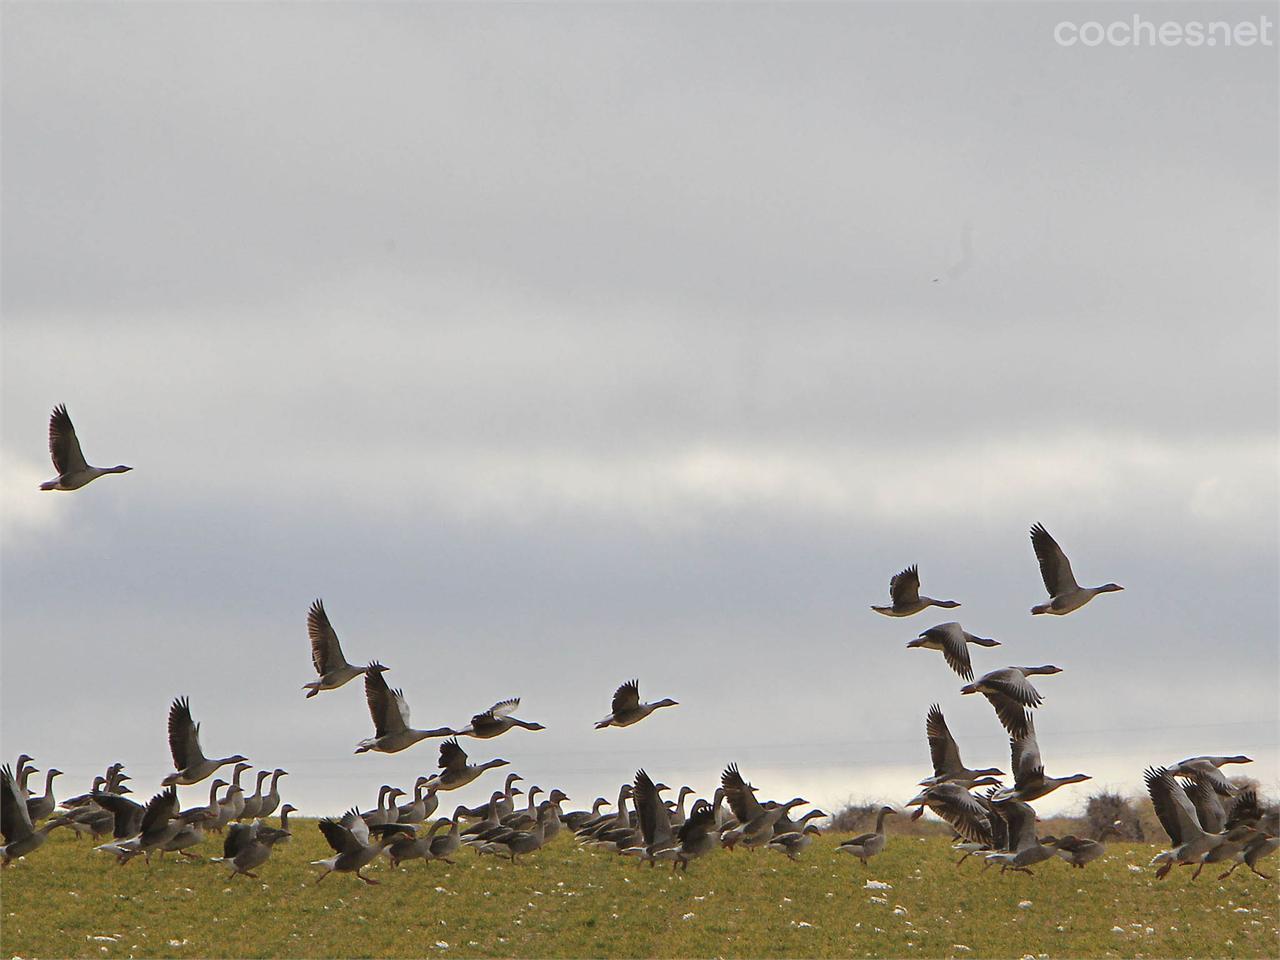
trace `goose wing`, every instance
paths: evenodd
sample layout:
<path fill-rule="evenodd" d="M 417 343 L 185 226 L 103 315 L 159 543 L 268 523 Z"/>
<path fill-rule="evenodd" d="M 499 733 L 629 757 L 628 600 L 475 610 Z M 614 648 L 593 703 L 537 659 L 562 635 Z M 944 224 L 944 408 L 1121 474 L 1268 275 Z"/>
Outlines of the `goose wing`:
<path fill-rule="evenodd" d="M 161 830 L 173 819 L 178 816 L 179 806 L 176 788 L 171 786 L 166 790 L 153 796 L 148 802 L 142 817 L 140 832 L 145 835 Z"/>
<path fill-rule="evenodd" d="M 25 799 L 20 794 L 11 768 L 7 765 L 0 769 L 0 831 L 7 844 L 31 835 L 34 830 L 27 808 Z"/>
<path fill-rule="evenodd" d="M 983 691 L 984 695 L 993 708 L 1001 724 L 1014 740 L 1025 737 L 1032 728 L 1032 721 L 1030 712 L 1013 700 L 1000 694 Z"/>
<path fill-rule="evenodd" d="M 1003 695 L 1023 706 L 1037 708 L 1044 700 L 1021 669 L 1010 667 L 985 674 L 978 682 Z"/>
<path fill-rule="evenodd" d="M 1079 589 L 1068 559 L 1055 540 L 1041 524 L 1037 523 L 1031 529 L 1031 538 L 1034 550 L 1038 560 L 1044 584 L 1050 596 L 1053 597 Z"/>
<path fill-rule="evenodd" d="M 401 690 L 392 691 L 387 684 L 380 665 L 375 661 L 370 664 L 365 676 L 365 687 L 367 704 L 375 727 L 376 736 L 380 738 L 389 734 L 403 732 L 408 726 L 408 709 Z"/>
<path fill-rule="evenodd" d="M 1183 790 L 1194 809 L 1198 820 L 1204 831 L 1208 833 L 1218 833 L 1222 831 L 1227 818 L 1226 811 L 1219 799 L 1217 793 L 1209 783 L 1197 780 L 1184 785 Z"/>
<path fill-rule="evenodd" d="M 331 848 L 338 854 L 346 854 L 358 852 L 364 846 L 355 837 L 350 828 L 330 818 L 326 818 L 319 821 L 318 828 Z"/>
<path fill-rule="evenodd" d="M 1019 736 L 1010 737 L 1011 763 L 1016 785 L 1021 786 L 1035 779 L 1043 777 L 1043 765 L 1032 718 L 1027 711 L 1021 710 L 1026 730 Z"/>
<path fill-rule="evenodd" d="M 1224 825 L 1225 829 L 1232 829 L 1243 824 L 1255 824 L 1262 819 L 1264 812 L 1258 802 L 1256 792 L 1253 788 L 1240 793 L 1233 801 L 1226 821 Z"/>
<path fill-rule="evenodd" d="M 206 759 L 202 751 L 199 740 L 199 725 L 193 721 L 187 696 L 174 699 L 169 712 L 168 723 L 168 736 L 170 748 L 176 771 L 181 771 L 201 763 Z"/>
<path fill-rule="evenodd" d="M 616 716 L 630 712 L 638 709 L 640 702 L 638 683 L 637 678 L 620 685 L 613 695 L 612 706 L 612 712 Z"/>
<path fill-rule="evenodd" d="M 955 740 L 950 733 L 939 705 L 935 703 L 929 709 L 926 721 L 926 730 L 935 776 L 942 777 L 964 768 Z"/>
<path fill-rule="evenodd" d="M 678 830 L 677 836 L 682 844 L 689 844 L 701 838 L 711 831 L 715 825 L 715 817 L 714 808 L 706 800 L 698 800 L 694 804 L 689 815 Z"/>
<path fill-rule="evenodd" d="M 438 765 L 441 770 L 458 773 L 466 770 L 468 756 L 455 737 L 441 742 Z"/>
<path fill-rule="evenodd" d="M 338 823 L 350 832 L 357 843 L 361 845 L 368 845 L 370 838 L 370 828 L 364 817 L 353 807 L 345 813 Z"/>
<path fill-rule="evenodd" d="M 236 823 L 229 825 L 227 834 L 224 844 L 223 856 L 224 860 L 232 860 L 241 852 L 250 846 L 256 839 L 258 825 L 256 821 L 252 824 Z"/>
<path fill-rule="evenodd" d="M 730 763 L 722 775 L 722 784 L 726 799 L 739 823 L 748 824 L 765 811 L 756 799 L 753 788 L 742 777 L 736 763 Z"/>
<path fill-rule="evenodd" d="M 338 637 L 330 622 L 321 599 L 316 599 L 308 610 L 307 627 L 311 645 L 313 663 L 318 675 L 323 676 L 332 670 L 349 666 L 343 654 Z"/>
<path fill-rule="evenodd" d="M 1038 843 L 1035 828 L 1035 814 L 1033 808 L 1025 802 L 1013 800 L 992 804 L 993 808 L 998 808 L 1007 826 L 1009 849 L 1013 852 L 1019 852 Z"/>
<path fill-rule="evenodd" d="M 917 566 L 912 565 L 893 576 L 890 581 L 890 594 L 892 602 L 895 607 L 915 603 L 919 601 L 919 588 L 920 584 Z"/>
<path fill-rule="evenodd" d="M 482 713 L 472 716 L 472 727 L 491 724 L 497 720 L 511 715 L 519 706 L 520 698 L 511 698 L 495 704 L 490 708 Z"/>
<path fill-rule="evenodd" d="M 947 822 L 958 834 L 973 842 L 991 843 L 991 831 L 990 820 L 986 810 L 968 791 L 954 784 L 944 784 L 927 790 L 927 801 L 931 810 Z"/>
<path fill-rule="evenodd" d="M 661 800 L 653 782 L 645 770 L 641 769 L 636 772 L 634 780 L 634 803 L 638 817 L 642 836 L 646 845 L 650 846 L 670 841 L 672 837 L 669 812 Z"/>
<path fill-rule="evenodd" d="M 1163 767 L 1146 769 L 1143 775 L 1157 816 L 1174 846 L 1180 845 L 1202 831 L 1193 806 L 1187 796 L 1169 770 Z"/>
<path fill-rule="evenodd" d="M 924 632 L 942 643 L 942 652 L 948 665 L 956 674 L 969 681 L 973 680 L 973 672 L 965 634 L 959 623 L 953 622 L 931 628 Z"/>
<path fill-rule="evenodd" d="M 88 468 L 72 423 L 64 404 L 60 404 L 53 409 L 49 424 L 49 448 L 53 465 L 60 475 L 82 471 Z"/>
<path fill-rule="evenodd" d="M 1198 758 L 1184 761 L 1177 765 L 1179 774 L 1194 780 L 1205 782 L 1221 795 L 1226 796 L 1231 796 L 1235 794 L 1236 790 L 1220 769 L 1207 759 Z"/>

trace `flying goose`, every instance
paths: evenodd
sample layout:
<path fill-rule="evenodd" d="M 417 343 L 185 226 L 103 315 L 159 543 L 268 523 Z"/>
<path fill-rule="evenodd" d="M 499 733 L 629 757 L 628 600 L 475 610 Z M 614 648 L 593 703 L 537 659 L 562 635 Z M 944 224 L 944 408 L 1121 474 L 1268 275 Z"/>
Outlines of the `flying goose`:
<path fill-rule="evenodd" d="M 206 758 L 202 751 L 199 736 L 200 727 L 192 719 L 188 698 L 179 696 L 171 705 L 168 720 L 168 739 L 176 772 L 168 775 L 161 781 L 161 786 L 192 785 L 205 779 L 225 764 L 245 762 L 247 758 L 238 754 L 214 760 Z"/>
<path fill-rule="evenodd" d="M 611 713 L 594 725 L 597 730 L 612 726 L 623 727 L 631 725 L 642 720 L 658 708 L 679 705 L 676 701 L 667 698 L 653 703 L 641 703 L 639 697 L 638 680 L 631 680 L 621 685 L 614 693 Z"/>
<path fill-rule="evenodd" d="M 1025 716 L 1018 726 L 1023 729 L 1022 735 L 1010 738 L 1011 764 L 1015 780 L 1014 785 L 996 791 L 991 797 L 993 804 L 1011 800 L 1029 802 L 1045 796 L 1063 785 L 1091 780 L 1091 776 L 1079 773 L 1066 777 L 1050 777 L 1045 774 L 1034 726 L 1034 722 L 1029 712 L 1024 711 Z"/>
<path fill-rule="evenodd" d="M 1024 708 L 1033 708 L 1039 706 L 1043 699 L 1027 678 L 1034 675 L 1052 675 L 1062 672 L 1061 668 L 1051 665 L 1037 666 L 1009 667 L 987 673 L 976 681 L 961 687 L 961 694 L 982 693 L 992 705 L 1001 723 L 1012 737 L 1023 737 L 1027 732 L 1025 722 L 1028 715 Z"/>
<path fill-rule="evenodd" d="M 138 833 L 130 838 L 102 845 L 95 849 L 114 854 L 119 864 L 123 865 L 139 854 L 143 854 L 149 864 L 151 852 L 169 843 L 186 824 L 180 815 L 176 786 L 169 786 L 167 789 L 153 796 L 144 809 L 139 825 Z M 202 816 L 207 812 L 202 807 L 197 812 Z"/>
<path fill-rule="evenodd" d="M 893 617 L 906 617 L 918 613 L 931 606 L 946 608 L 956 608 L 961 604 L 953 600 L 937 600 L 919 595 L 920 584 L 917 566 L 912 565 L 892 577 L 890 583 L 891 606 L 872 605 L 872 610 L 883 615 Z"/>
<path fill-rule="evenodd" d="M 1095 596 L 1102 593 L 1121 591 L 1123 587 L 1112 582 L 1097 587 L 1081 588 L 1076 581 L 1068 559 L 1057 543 L 1042 524 L 1037 523 L 1031 529 L 1031 539 L 1039 564 L 1044 584 L 1050 596 L 1049 602 L 1032 606 L 1031 611 L 1032 615 L 1044 614 L 1065 615 L 1085 605 Z"/>
<path fill-rule="evenodd" d="M 367 884 L 375 885 L 380 882 L 363 875 L 362 869 L 374 860 L 384 848 L 399 837 L 413 834 L 413 826 L 397 824 L 380 824 L 370 828 L 355 810 L 351 810 L 339 820 L 324 818 L 318 824 L 318 828 L 335 853 L 333 857 L 311 862 L 327 869 L 317 880 L 317 885 L 332 872 L 354 872 L 357 877 Z"/>
<path fill-rule="evenodd" d="M 459 736 L 467 735 L 478 739 L 487 739 L 496 737 L 517 726 L 531 731 L 544 730 L 544 726 L 539 723 L 521 720 L 511 715 L 519 707 L 520 698 L 512 698 L 497 703 L 484 712 L 473 716 L 468 726 L 455 732 Z"/>
<path fill-rule="evenodd" d="M 920 634 L 918 638 L 907 643 L 907 648 L 922 648 L 942 651 L 948 666 L 963 679 L 973 681 L 973 672 L 967 645 L 971 643 L 987 647 L 992 647 L 1000 645 L 999 641 L 978 637 L 965 631 L 958 622 L 948 622 L 930 628 Z"/>
<path fill-rule="evenodd" d="M 424 739 L 451 736 L 454 732 L 451 728 L 445 727 L 428 730 L 410 728 L 410 711 L 401 689 L 391 691 L 382 674 L 387 668 L 375 661 L 369 664 L 365 676 L 365 686 L 367 703 L 375 728 L 375 736 L 360 741 L 355 750 L 357 754 L 372 751 L 384 753 L 398 752 Z"/>
<path fill-rule="evenodd" d="M 43 844 L 49 832 L 61 824 L 57 821 L 50 821 L 38 828 L 34 826 L 28 812 L 26 798 L 22 796 L 11 768 L 6 765 L 0 769 L 0 831 L 5 841 L 0 850 L 0 867 L 7 867 L 11 862 L 32 852 Z"/>
<path fill-rule="evenodd" d="M 321 599 L 316 599 L 308 610 L 307 627 L 311 644 L 313 665 L 320 679 L 303 685 L 303 689 L 308 690 L 306 698 L 316 697 L 322 690 L 337 689 L 356 677 L 374 669 L 374 663 L 367 667 L 359 667 L 349 664 L 344 657 L 338 638 L 330 622 Z M 379 669 L 386 669 L 379 665 Z"/>
<path fill-rule="evenodd" d="M 162 860 L 164 852 L 175 852 L 187 859 L 201 859 L 194 854 L 188 852 L 189 848 L 196 846 L 204 842 L 205 838 L 204 828 L 205 824 L 217 818 L 217 814 L 202 806 L 188 814 L 179 816 L 178 828 L 171 838 L 158 846 L 157 853 Z"/>
<path fill-rule="evenodd" d="M 54 468 L 58 471 L 58 478 L 40 484 L 40 489 L 46 491 L 54 490 L 65 491 L 79 489 L 101 476 L 129 472 L 133 467 L 121 465 L 108 468 L 94 467 L 87 464 L 83 454 L 71 420 L 64 405 L 54 406 L 50 419 L 48 437 L 49 449 Z"/>
<path fill-rule="evenodd" d="M 885 805 L 878 811 L 876 821 L 875 830 L 844 841 L 836 848 L 840 851 L 859 857 L 865 867 L 869 859 L 883 851 L 887 842 L 887 836 L 884 827 L 885 817 L 898 814 L 892 807 Z"/>
<path fill-rule="evenodd" d="M 1243 791 L 1233 798 L 1228 809 L 1223 806 L 1212 786 L 1203 781 L 1194 781 L 1183 788 L 1196 810 L 1198 820 L 1207 832 L 1224 834 L 1224 841 L 1209 851 L 1200 862 L 1192 878 L 1196 880 L 1205 865 L 1233 860 L 1243 862 L 1244 850 L 1261 833 L 1260 824 L 1264 814 L 1259 804 L 1254 790 Z"/>
<path fill-rule="evenodd" d="M 1227 779 L 1220 769 L 1223 765 L 1250 763 L 1253 759 L 1242 755 L 1235 756 L 1203 756 L 1185 759 L 1168 769 L 1175 775 L 1208 783 L 1218 794 L 1228 797 L 1236 795 L 1237 790 Z"/>
<path fill-rule="evenodd" d="M 1252 872 L 1266 880 L 1270 881 L 1274 878 L 1257 869 L 1257 863 L 1264 858 L 1273 854 L 1280 848 L 1280 837 L 1264 833 L 1257 833 L 1253 839 L 1249 841 L 1241 852 L 1234 857 L 1236 861 L 1231 868 L 1220 875 L 1219 880 L 1224 879 L 1232 874 L 1242 864 L 1247 866 Z"/>
<path fill-rule="evenodd" d="M 452 790 L 469 784 L 487 770 L 509 764 L 506 759 L 494 759 L 478 765 L 467 764 L 468 756 L 455 737 L 443 742 L 440 747 L 438 767 L 442 771 L 430 778 L 426 785 L 429 789 L 444 790 Z"/>
<path fill-rule="evenodd" d="M 1169 769 L 1165 768 L 1148 768 L 1143 774 L 1157 817 L 1172 843 L 1172 849 L 1159 854 L 1151 861 L 1151 865 L 1162 864 L 1156 875 L 1157 879 L 1163 879 L 1175 864 L 1198 864 L 1207 853 L 1226 839 L 1221 833 L 1208 833 L 1199 822 L 1194 806 Z"/>
<path fill-rule="evenodd" d="M 1000 864 L 1002 873 L 1009 870 L 1031 874 L 1030 866 L 1054 858 L 1057 854 L 1056 849 L 1041 842 L 1035 832 L 1035 812 L 1029 804 L 1018 800 L 993 801 L 992 807 L 998 808 L 1008 827 L 1009 850 L 986 854 L 986 861 Z"/>
<path fill-rule="evenodd" d="M 712 851 L 720 845 L 720 839 L 716 824 L 715 809 L 707 801 L 699 799 L 695 801 L 688 816 L 676 831 L 676 844 L 669 848 L 660 850 L 657 855 L 661 859 L 672 859 L 672 873 L 679 867 L 687 873 L 689 861 Z"/>
<path fill-rule="evenodd" d="M 1004 776 L 1004 772 L 997 768 L 970 769 L 965 766 L 961 760 L 956 742 L 950 733 L 939 705 L 935 703 L 931 705 L 926 718 L 926 732 L 935 776 L 920 781 L 920 786 L 930 786 L 945 782 L 953 782 L 965 786 L 973 785 L 979 778 Z"/>

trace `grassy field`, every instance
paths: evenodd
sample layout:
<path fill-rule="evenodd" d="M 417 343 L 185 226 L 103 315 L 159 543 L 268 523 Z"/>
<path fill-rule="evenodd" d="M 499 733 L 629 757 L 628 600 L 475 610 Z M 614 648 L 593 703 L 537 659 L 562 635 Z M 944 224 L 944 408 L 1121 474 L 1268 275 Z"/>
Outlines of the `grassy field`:
<path fill-rule="evenodd" d="M 1105 858 L 1079 871 L 1058 860 L 1039 865 L 1035 877 L 986 871 L 973 859 L 958 870 L 946 841 L 899 836 L 866 870 L 856 859 L 834 852 L 838 838 L 821 837 L 796 863 L 772 853 L 723 852 L 693 864 L 685 877 L 601 852 L 578 850 L 567 837 L 516 866 L 464 850 L 456 866 L 411 862 L 394 871 L 383 858 L 368 872 L 383 883 L 370 888 L 349 875 L 332 875 L 319 887 L 308 861 L 328 854 L 313 823 L 296 820 L 295 839 L 261 869 L 261 879 L 228 881 L 226 868 L 212 862 L 133 862 L 123 868 L 61 831 L 31 858 L 3 872 L 0 942 L 4 957 L 408 957 L 438 954 L 443 957 L 1025 957 L 1269 957 L 1278 955 L 1277 886 L 1241 870 L 1222 883 L 1208 867 L 1194 885 L 1185 869 L 1160 882 L 1146 864 L 1157 848 L 1135 844 L 1112 844 Z M 867 889 L 867 879 L 892 885 L 890 889 Z"/>

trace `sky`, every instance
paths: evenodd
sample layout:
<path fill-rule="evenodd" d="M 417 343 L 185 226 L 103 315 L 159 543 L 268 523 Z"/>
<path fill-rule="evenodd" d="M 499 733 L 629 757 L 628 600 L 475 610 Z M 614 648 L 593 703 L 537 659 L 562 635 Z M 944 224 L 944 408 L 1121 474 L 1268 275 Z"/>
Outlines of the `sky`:
<path fill-rule="evenodd" d="M 731 760 L 770 798 L 907 801 L 929 769 L 924 713 L 939 702 L 970 766 L 1008 766 L 1007 739 L 982 698 L 966 696 L 938 653 L 905 648 L 921 630 L 951 618 L 1003 646 L 973 651 L 976 670 L 1053 662 L 1036 723 L 1049 773 L 1094 775 L 1036 804 L 1043 814 L 1077 811 L 1095 787 L 1139 792 L 1142 768 L 1200 754 L 1250 754 L 1245 772 L 1278 791 L 1276 48 L 1060 48 L 1054 24 L 1126 13 L 1255 20 L 1268 6 L 890 5 L 4 4 L 3 18 L 2 410 L 0 414 L 0 748 L 66 771 L 58 790 L 79 792 L 111 760 L 124 761 L 145 795 L 170 768 L 164 718 L 174 696 L 189 695 L 206 751 L 290 770 L 281 791 L 305 813 L 334 813 L 435 767 L 435 741 L 392 756 L 352 753 L 372 729 L 359 681 L 310 701 L 306 608 L 321 596 L 351 661 L 383 660 L 421 727 L 455 726 L 507 696 L 548 729 L 464 745 L 585 806 L 643 768 L 708 795 Z M 1029 616 L 1045 594 L 1026 532 L 1037 521 L 1058 537 L 1082 583 L 1125 585 L 1064 619 Z M 47 418 L 66 402 L 90 463 L 135 467 L 73 493 L 48 493 Z M 906 620 L 877 617 L 891 574 L 915 562 L 927 594 L 963 603 Z M 617 684 L 634 676 L 646 698 L 680 701 L 633 728 L 595 731 Z M 441 802 L 480 803 L 501 779 L 493 773 Z"/>

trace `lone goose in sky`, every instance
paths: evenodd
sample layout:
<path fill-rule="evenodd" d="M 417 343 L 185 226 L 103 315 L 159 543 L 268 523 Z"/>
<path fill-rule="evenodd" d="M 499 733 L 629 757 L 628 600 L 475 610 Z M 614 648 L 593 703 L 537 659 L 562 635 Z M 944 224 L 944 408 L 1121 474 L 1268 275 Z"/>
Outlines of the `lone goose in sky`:
<path fill-rule="evenodd" d="M 1029 715 L 1024 708 L 1038 707 L 1044 699 L 1026 678 L 1035 675 L 1052 675 L 1062 672 L 1062 668 L 1052 665 L 1037 666 L 1009 667 L 987 673 L 976 681 L 961 688 L 961 694 L 982 693 L 992 705 L 1001 723 L 1012 737 L 1019 738 L 1027 734 L 1026 720 Z"/>
<path fill-rule="evenodd" d="M 428 789 L 443 790 L 453 790 L 471 783 L 488 769 L 508 765 L 509 761 L 502 759 L 494 759 L 478 765 L 469 765 L 467 755 L 456 739 L 450 739 L 441 744 L 438 765 L 442 772 L 430 778 L 425 785 Z"/>
<path fill-rule="evenodd" d="M 678 705 L 677 701 L 668 698 L 652 703 L 641 703 L 639 697 L 638 680 L 631 680 L 621 685 L 614 693 L 611 713 L 594 725 L 597 730 L 612 726 L 623 727 L 637 723 L 659 708 Z"/>
<path fill-rule="evenodd" d="M 217 759 L 207 759 L 203 754 L 199 738 L 200 727 L 192 719 L 188 698 L 180 697 L 173 702 L 170 709 L 168 723 L 168 738 L 176 772 L 168 775 L 161 782 L 162 786 L 198 784 L 225 764 L 246 762 L 247 758 L 239 754 Z"/>
<path fill-rule="evenodd" d="M 315 697 L 321 691 L 339 688 L 354 678 L 369 671 L 373 666 L 359 667 L 348 664 L 342 651 L 339 640 L 329 620 L 322 600 L 316 599 L 308 611 L 307 628 L 311 644 L 313 665 L 320 679 L 303 685 L 303 689 L 309 690 L 305 698 Z"/>
<path fill-rule="evenodd" d="M 912 565 L 892 577 L 890 583 L 891 606 L 872 605 L 872 610 L 883 615 L 893 617 L 906 617 L 918 613 L 931 606 L 946 608 L 954 608 L 960 606 L 959 602 L 952 600 L 939 600 L 918 595 L 920 583 L 917 566 Z"/>
<path fill-rule="evenodd" d="M 965 631 L 958 622 L 947 622 L 930 628 L 922 632 L 918 638 L 907 643 L 907 648 L 922 648 L 942 651 L 949 667 L 963 679 L 973 681 L 973 672 L 967 645 L 974 644 L 986 647 L 992 647 L 1000 645 L 999 641 L 975 636 Z"/>
<path fill-rule="evenodd" d="M 525 721 L 512 716 L 520 703 L 520 698 L 512 698 L 497 703 L 484 712 L 473 716 L 468 726 L 455 732 L 459 736 L 467 735 L 478 739 L 489 739 L 500 735 L 515 726 L 534 731 L 546 729 L 541 723 Z"/>
<path fill-rule="evenodd" d="M 398 752 L 424 739 L 436 737 L 449 737 L 455 732 L 447 727 L 424 730 L 410 728 L 410 711 L 401 689 L 391 691 L 382 674 L 387 668 L 375 661 L 369 664 L 365 674 L 365 685 L 367 704 L 375 726 L 375 736 L 360 741 L 355 750 L 357 754 L 372 751 L 384 753 Z"/>
<path fill-rule="evenodd" d="M 53 409 L 49 424 L 49 448 L 53 465 L 58 472 L 58 478 L 40 484 L 40 489 L 46 491 L 54 490 L 67 491 L 78 489 L 103 475 L 129 472 L 133 467 L 122 465 L 106 468 L 89 466 L 84 457 L 71 420 L 64 405 L 58 405 Z"/>
<path fill-rule="evenodd" d="M 1044 614 L 1065 615 L 1085 605 L 1095 596 L 1102 593 L 1121 591 L 1123 587 L 1114 583 L 1108 583 L 1101 586 L 1085 588 L 1079 586 L 1074 577 L 1069 560 L 1054 539 L 1041 524 L 1037 523 L 1031 529 L 1031 538 L 1041 571 L 1043 581 L 1051 601 L 1030 608 L 1033 615 Z"/>
<path fill-rule="evenodd" d="M 931 786 L 950 781 L 965 786 L 973 785 L 979 778 L 1004 776 L 1004 772 L 997 768 L 970 769 L 963 764 L 956 743 L 948 728 L 943 714 L 938 704 L 932 704 L 927 714 L 926 731 L 935 776 L 920 781 L 920 786 Z"/>

